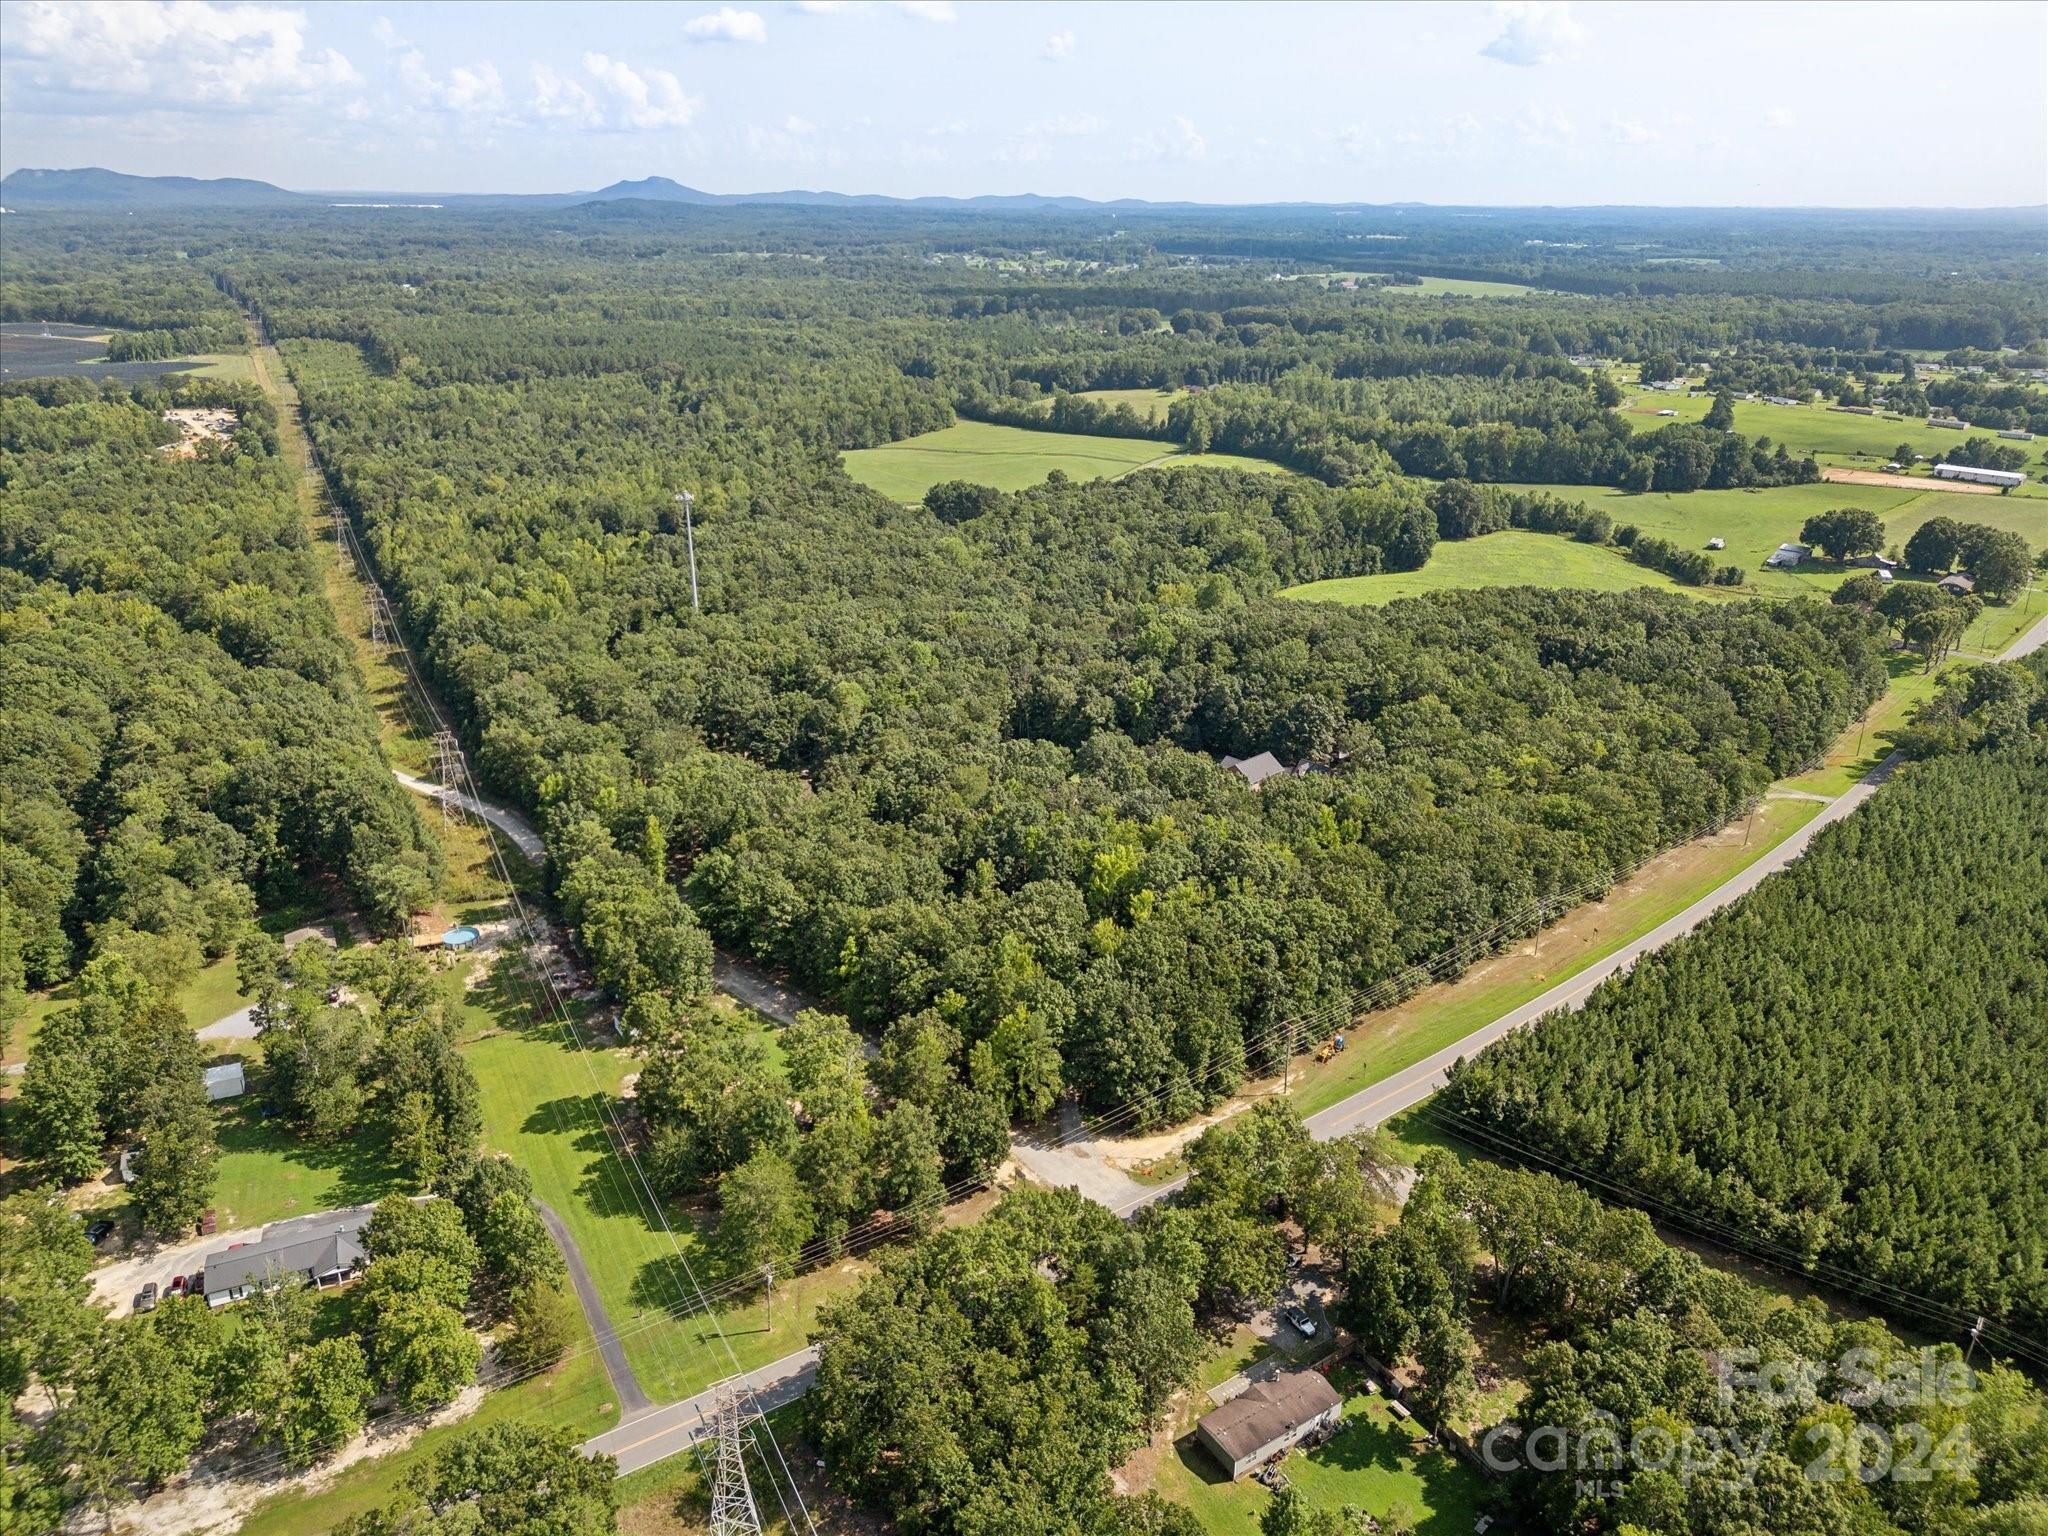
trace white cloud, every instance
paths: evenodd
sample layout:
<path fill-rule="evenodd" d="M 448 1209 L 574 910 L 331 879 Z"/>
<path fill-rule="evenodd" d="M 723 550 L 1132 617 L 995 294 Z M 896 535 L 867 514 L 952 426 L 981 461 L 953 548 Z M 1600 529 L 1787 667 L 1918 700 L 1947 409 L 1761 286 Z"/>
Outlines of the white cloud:
<path fill-rule="evenodd" d="M 1191 120 L 1184 116 L 1174 116 L 1171 132 L 1150 132 L 1133 138 L 1129 157 L 1134 160 L 1199 160 L 1207 154 L 1207 141 Z"/>
<path fill-rule="evenodd" d="M 1475 146 L 1482 133 L 1482 127 L 1477 118 L 1467 112 L 1442 120 L 1432 129 L 1406 129 L 1396 135 L 1395 142 L 1402 147 L 1432 149 L 1455 153 L 1468 151 Z"/>
<path fill-rule="evenodd" d="M 506 105 L 502 79 L 495 65 L 489 61 L 454 67 L 445 79 L 433 74 L 423 53 L 411 48 L 399 59 L 399 80 L 414 106 L 473 117 L 502 115 Z"/>
<path fill-rule="evenodd" d="M 1775 130 L 1787 130 L 1797 127 L 1798 120 L 1795 114 L 1787 108 L 1779 107 L 1768 110 L 1764 115 L 1764 122 L 1766 126 Z"/>
<path fill-rule="evenodd" d="M 817 132 L 816 124 L 798 115 L 792 114 L 785 118 L 783 125 L 783 132 L 795 137 L 807 137 Z"/>
<path fill-rule="evenodd" d="M 918 19 L 934 22 L 949 23 L 956 19 L 956 10 L 952 0 L 895 0 L 895 8 Z"/>
<path fill-rule="evenodd" d="M 149 97 L 151 107 L 265 104 L 277 95 L 310 93 L 360 80 L 347 58 L 333 49 L 312 49 L 307 44 L 304 12 L 259 4 L 214 5 L 207 0 L 63 0 L 28 0 L 11 13 L 4 42 L 7 54 L 48 62 L 54 70 L 47 80 L 70 90 L 125 97 Z"/>
<path fill-rule="evenodd" d="M 388 50 L 412 47 L 410 40 L 400 35 L 392 21 L 387 16 L 379 15 L 373 20 L 370 31 L 373 39 Z"/>
<path fill-rule="evenodd" d="M 1613 143 L 1624 145 L 1643 145 L 1655 141 L 1658 135 L 1654 129 L 1640 122 L 1616 114 L 1609 117 L 1608 134 Z"/>
<path fill-rule="evenodd" d="M 1552 63 L 1570 54 L 1585 35 L 1565 0 L 1497 0 L 1492 13 L 1501 30 L 1481 51 L 1482 55 L 1513 66 L 1530 67 Z"/>
<path fill-rule="evenodd" d="M 1048 60 L 1062 60 L 1072 56 L 1075 48 L 1075 35 L 1071 29 L 1063 29 L 1049 36 L 1044 48 L 1042 57 Z"/>
<path fill-rule="evenodd" d="M 702 103 L 686 94 L 672 71 L 651 68 L 643 71 L 598 52 L 585 53 L 582 63 L 607 101 L 606 116 L 612 122 L 632 129 L 671 128 L 688 125 Z"/>
<path fill-rule="evenodd" d="M 716 41 L 755 44 L 766 43 L 766 28 L 762 17 L 757 12 L 721 6 L 718 10 L 692 18 L 684 24 L 683 33 L 692 40 L 701 42 Z"/>
<path fill-rule="evenodd" d="M 591 128 L 602 127 L 603 120 L 593 96 L 579 81 L 557 72 L 549 66 L 536 64 L 532 71 L 534 91 L 529 107 L 535 116 L 544 120 L 573 123 Z"/>
<path fill-rule="evenodd" d="M 1514 120 L 1519 142 L 1532 147 L 1560 147 L 1576 138 L 1576 126 L 1568 116 L 1560 110 L 1531 105 L 1524 108 Z"/>

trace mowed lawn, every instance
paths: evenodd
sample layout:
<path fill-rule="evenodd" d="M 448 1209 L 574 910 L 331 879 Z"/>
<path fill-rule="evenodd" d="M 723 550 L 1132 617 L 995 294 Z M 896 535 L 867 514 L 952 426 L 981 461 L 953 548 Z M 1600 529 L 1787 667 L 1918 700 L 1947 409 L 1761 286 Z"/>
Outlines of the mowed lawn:
<path fill-rule="evenodd" d="M 1290 1483 L 1314 1508 L 1332 1510 L 1357 1505 L 1383 1522 L 1414 1530 L 1418 1536 L 1470 1536 L 1486 1490 L 1480 1476 L 1447 1451 L 1428 1449 L 1416 1424 L 1395 1419 L 1382 1396 L 1365 1392 L 1360 1372 L 1339 1366 L 1330 1378 L 1345 1396 L 1342 1425 L 1326 1445 L 1288 1453 L 1281 1466 Z M 1232 1483 L 1191 1434 L 1180 1437 L 1158 1466 L 1150 1486 L 1164 1497 L 1188 1504 L 1210 1536 L 1256 1536 L 1271 1494 L 1250 1476 Z"/>
<path fill-rule="evenodd" d="M 756 1284 L 725 1284 L 704 1245 L 696 1214 L 670 1201 L 658 1211 L 633 1162 L 617 1150 L 611 1127 L 625 1119 L 619 1091 L 639 1064 L 627 1050 L 571 1045 L 558 1025 L 532 1022 L 527 999 L 516 990 L 486 986 L 468 994 L 463 1050 L 480 1084 L 487 1150 L 507 1153 L 533 1176 L 536 1196 L 559 1214 L 573 1235 L 642 1386 L 657 1403 L 689 1395 L 734 1371 L 764 1364 L 803 1347 L 820 1303 L 855 1283 L 860 1267 L 844 1262 L 777 1283 L 772 1330 Z M 696 1309 L 699 1285 L 717 1304 L 716 1322 Z"/>
<path fill-rule="evenodd" d="M 1055 469 L 1078 481 L 1120 476 L 1142 467 L 1161 466 L 1232 468 L 1275 473 L 1287 472 L 1266 461 L 1225 454 L 1185 454 L 1172 444 L 1152 440 L 1049 432 L 963 420 L 950 427 L 880 447 L 847 451 L 841 458 L 850 477 L 900 502 L 918 502 L 933 485 L 961 479 L 1006 492 L 1041 484 Z"/>
<path fill-rule="evenodd" d="M 1725 589 L 1683 587 L 1665 574 L 1631 562 L 1619 550 L 1580 543 L 1560 535 L 1508 530 L 1471 539 L 1439 542 L 1421 570 L 1327 579 L 1287 589 L 1279 595 L 1297 600 L 1374 605 L 1446 590 L 1517 585 L 1623 592 L 1642 587 L 1679 591 L 1702 597 L 1721 596 Z"/>

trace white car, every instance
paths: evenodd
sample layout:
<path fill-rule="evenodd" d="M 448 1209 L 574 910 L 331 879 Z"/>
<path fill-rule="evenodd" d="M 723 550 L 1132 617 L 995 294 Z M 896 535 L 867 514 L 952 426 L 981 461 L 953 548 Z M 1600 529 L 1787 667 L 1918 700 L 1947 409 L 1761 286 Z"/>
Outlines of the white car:
<path fill-rule="evenodd" d="M 1305 1338 L 1314 1338 L 1318 1331 L 1316 1322 L 1303 1308 L 1297 1306 L 1288 1308 L 1284 1314 L 1285 1320 Z"/>

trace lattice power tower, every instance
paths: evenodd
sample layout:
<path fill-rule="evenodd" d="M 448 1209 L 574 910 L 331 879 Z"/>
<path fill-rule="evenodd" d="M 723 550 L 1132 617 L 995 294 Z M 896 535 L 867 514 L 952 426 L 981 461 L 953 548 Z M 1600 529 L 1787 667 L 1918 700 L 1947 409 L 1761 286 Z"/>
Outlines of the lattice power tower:
<path fill-rule="evenodd" d="M 716 1460 L 713 1480 L 710 1525 L 711 1536 L 762 1536 L 762 1526 L 744 1466 L 741 1413 L 738 1395 L 730 1389 L 720 1392 L 713 1409 L 716 1444 Z"/>

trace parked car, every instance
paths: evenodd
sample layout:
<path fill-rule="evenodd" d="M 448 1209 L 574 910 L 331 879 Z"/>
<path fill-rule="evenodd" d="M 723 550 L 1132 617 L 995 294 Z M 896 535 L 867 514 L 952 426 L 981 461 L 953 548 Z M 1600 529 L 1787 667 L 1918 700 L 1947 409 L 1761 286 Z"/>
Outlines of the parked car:
<path fill-rule="evenodd" d="M 96 1247 L 114 1229 L 114 1221 L 102 1218 L 92 1221 L 85 1229 L 85 1235 L 89 1243 Z"/>
<path fill-rule="evenodd" d="M 217 1229 L 216 1215 L 214 1210 L 208 1209 L 202 1213 L 198 1223 L 198 1235 L 205 1236 L 213 1235 Z"/>
<path fill-rule="evenodd" d="M 187 1277 L 181 1274 L 173 1276 L 165 1287 L 164 1294 L 169 1297 L 183 1296 L 186 1292 L 187 1286 Z"/>
<path fill-rule="evenodd" d="M 1288 1323 L 1292 1326 L 1305 1338 L 1314 1338 L 1317 1333 L 1317 1325 L 1311 1316 L 1302 1307 L 1297 1306 L 1288 1308 L 1284 1315 Z"/>
<path fill-rule="evenodd" d="M 153 1282 L 146 1282 L 135 1299 L 134 1310 L 139 1313 L 153 1311 L 158 1304 L 158 1286 Z"/>

